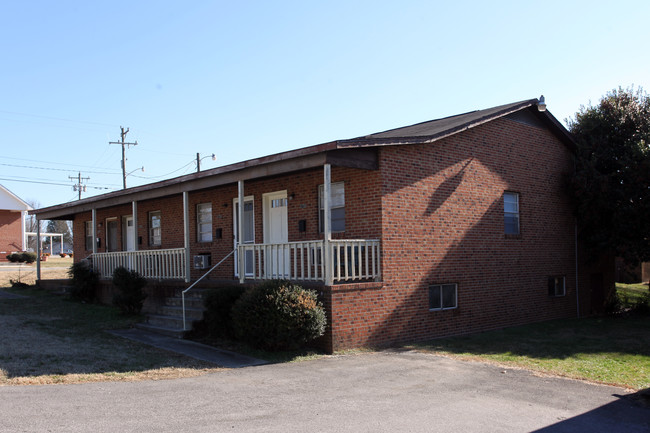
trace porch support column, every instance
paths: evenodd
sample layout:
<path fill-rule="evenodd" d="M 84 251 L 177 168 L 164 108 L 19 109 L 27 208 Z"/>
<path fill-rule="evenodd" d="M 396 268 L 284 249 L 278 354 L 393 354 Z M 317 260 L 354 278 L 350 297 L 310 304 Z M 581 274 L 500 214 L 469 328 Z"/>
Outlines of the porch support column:
<path fill-rule="evenodd" d="M 134 251 L 138 251 L 138 228 L 137 207 L 137 201 L 132 201 L 132 220 L 134 228 Z"/>
<path fill-rule="evenodd" d="M 243 234 L 243 222 L 244 200 L 244 181 L 239 179 L 238 184 L 238 199 L 237 226 L 238 230 L 237 237 L 237 246 L 236 244 L 237 252 L 238 265 L 239 279 L 241 285 L 245 282 L 245 254 L 243 250 L 240 246 L 242 244 Z"/>
<path fill-rule="evenodd" d="M 185 282 L 190 282 L 191 261 L 190 252 L 190 231 L 189 208 L 189 195 L 187 191 L 183 191 L 183 216 L 184 238 L 185 260 Z"/>
<path fill-rule="evenodd" d="M 37 256 L 36 263 L 36 267 L 37 273 L 36 278 L 38 282 L 41 278 L 41 244 L 40 239 L 41 235 L 40 228 L 40 221 L 36 216 L 36 226 L 37 224 L 36 231 L 37 240 L 36 245 L 36 252 Z"/>
<path fill-rule="evenodd" d="M 96 209 L 93 208 L 91 213 L 92 217 L 92 252 L 93 254 L 97 254 L 97 226 Z"/>
<path fill-rule="evenodd" d="M 323 218 L 324 226 L 323 257 L 324 261 L 324 269 L 325 285 L 329 286 L 333 284 L 333 275 L 331 249 L 331 168 L 331 164 L 324 164 L 324 173 L 323 204 L 324 214 Z"/>
<path fill-rule="evenodd" d="M 29 211 L 21 211 L 21 222 L 22 246 L 21 251 L 26 251 L 28 247 L 28 243 L 26 231 L 26 224 L 27 212 Z"/>

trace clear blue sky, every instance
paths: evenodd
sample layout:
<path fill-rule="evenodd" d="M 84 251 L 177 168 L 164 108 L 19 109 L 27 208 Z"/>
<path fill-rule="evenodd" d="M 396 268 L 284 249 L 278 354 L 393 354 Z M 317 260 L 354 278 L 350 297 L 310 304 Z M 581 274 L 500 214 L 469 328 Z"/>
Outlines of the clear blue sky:
<path fill-rule="evenodd" d="M 203 160 L 203 169 L 338 139 L 349 138 L 446 116 L 545 95 L 549 110 L 562 121 L 615 87 L 634 84 L 650 91 L 650 58 L 648 54 L 650 1 L 441 2 L 430 1 L 331 1 L 323 2 L 297 1 L 200 1 L 180 2 L 158 1 L 55 1 L 2 2 L 0 96 L 0 183 L 22 198 L 48 206 L 77 199 L 68 176 L 89 177 L 87 196 L 121 188 L 120 147 L 107 142 L 119 140 L 119 126 L 131 128 L 126 140 L 140 143 L 128 150 L 127 171 L 145 165 L 145 173 L 137 172 L 127 178 L 130 187 L 195 171 L 194 156 L 216 153 L 218 161 Z"/>

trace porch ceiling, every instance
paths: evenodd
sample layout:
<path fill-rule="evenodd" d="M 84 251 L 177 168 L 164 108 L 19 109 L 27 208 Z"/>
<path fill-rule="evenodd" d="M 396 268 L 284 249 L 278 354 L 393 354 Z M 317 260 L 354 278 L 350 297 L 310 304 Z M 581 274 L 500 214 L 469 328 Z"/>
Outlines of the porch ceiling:
<path fill-rule="evenodd" d="M 37 215 L 38 219 L 63 220 L 71 220 L 75 214 L 92 210 L 146 200 L 181 194 L 185 191 L 195 191 L 235 183 L 240 180 L 256 179 L 321 167 L 327 163 L 332 165 L 370 170 L 376 170 L 378 166 L 377 149 L 372 148 L 364 149 L 355 148 L 347 149 L 340 149 L 335 142 L 320 145 L 246 161 L 154 183 L 117 191 L 77 201 L 31 211 L 28 213 Z"/>

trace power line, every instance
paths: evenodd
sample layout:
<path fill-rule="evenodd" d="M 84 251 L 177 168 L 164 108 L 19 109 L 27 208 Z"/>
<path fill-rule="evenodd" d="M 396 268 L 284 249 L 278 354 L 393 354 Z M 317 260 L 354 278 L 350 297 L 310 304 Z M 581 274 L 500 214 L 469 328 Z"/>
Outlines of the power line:
<path fill-rule="evenodd" d="M 37 181 L 21 180 L 6 178 L 0 178 L 0 180 L 15 182 L 26 183 L 45 184 L 49 185 L 64 186 L 69 187 L 70 185 L 68 184 L 51 182 Z M 88 188 L 90 188 L 100 190 L 107 190 L 116 189 L 114 188 L 104 187 L 88 186 Z"/>
<path fill-rule="evenodd" d="M 192 161 L 173 171 L 159 176 L 145 177 L 146 176 L 131 175 L 134 177 L 152 180 L 153 179 L 157 179 L 165 177 L 175 173 L 182 170 L 191 165 L 195 164 L 195 163 L 194 159 Z"/>
<path fill-rule="evenodd" d="M 29 180 L 36 180 L 50 182 L 59 182 L 59 180 L 58 179 L 46 178 L 42 178 L 31 176 L 24 176 L 9 174 L 5 174 L 3 175 L 13 180 L 20 180 L 24 179 Z M 112 184 L 103 183 L 100 185 L 105 186 L 107 186 L 118 187 L 118 185 Z"/>
<path fill-rule="evenodd" d="M 77 167 L 84 168 L 104 168 L 110 170 L 109 168 L 93 166 L 74 164 L 63 163 L 50 161 L 35 160 L 31 159 L 0 156 L 0 159 L 6 159 L 23 161 L 34 162 L 49 164 L 65 166 Z M 113 174 L 117 174 L 115 173 L 110 173 Z"/>
<path fill-rule="evenodd" d="M 56 171 L 60 171 L 69 172 L 74 170 L 69 169 L 65 169 L 45 167 L 30 166 L 20 165 L 14 164 L 0 163 L 0 165 L 4 166 L 22 168 L 26 168 L 43 170 Z M 105 172 L 87 171 L 87 172 L 95 174 L 102 174 L 113 175 L 119 173 L 117 172 Z"/>

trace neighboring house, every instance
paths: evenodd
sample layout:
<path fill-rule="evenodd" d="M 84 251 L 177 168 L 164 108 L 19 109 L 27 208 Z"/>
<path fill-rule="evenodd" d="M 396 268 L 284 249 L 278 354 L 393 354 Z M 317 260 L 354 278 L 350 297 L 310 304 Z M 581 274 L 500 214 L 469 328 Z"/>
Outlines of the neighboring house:
<path fill-rule="evenodd" d="M 25 222 L 27 211 L 32 209 L 28 204 L 0 184 L 0 261 L 7 261 L 6 255 L 25 250 L 27 244 L 25 230 Z"/>
<path fill-rule="evenodd" d="M 209 276 L 213 284 L 251 282 L 273 278 L 288 278 L 318 289 L 326 309 L 329 325 L 323 344 L 329 350 L 446 336 L 591 313 L 600 309 L 613 280 L 613 259 L 586 266 L 576 240 L 576 224 L 565 182 L 573 169 L 574 144 L 568 131 L 547 111 L 540 111 L 537 98 L 364 136 L 299 149 L 34 211 L 38 219 L 73 219 L 75 261 L 89 256 L 106 279 L 117 265 L 125 265 L 156 281 L 149 286 L 151 300 L 158 300 L 203 275 L 210 266 L 224 260 Z"/>

